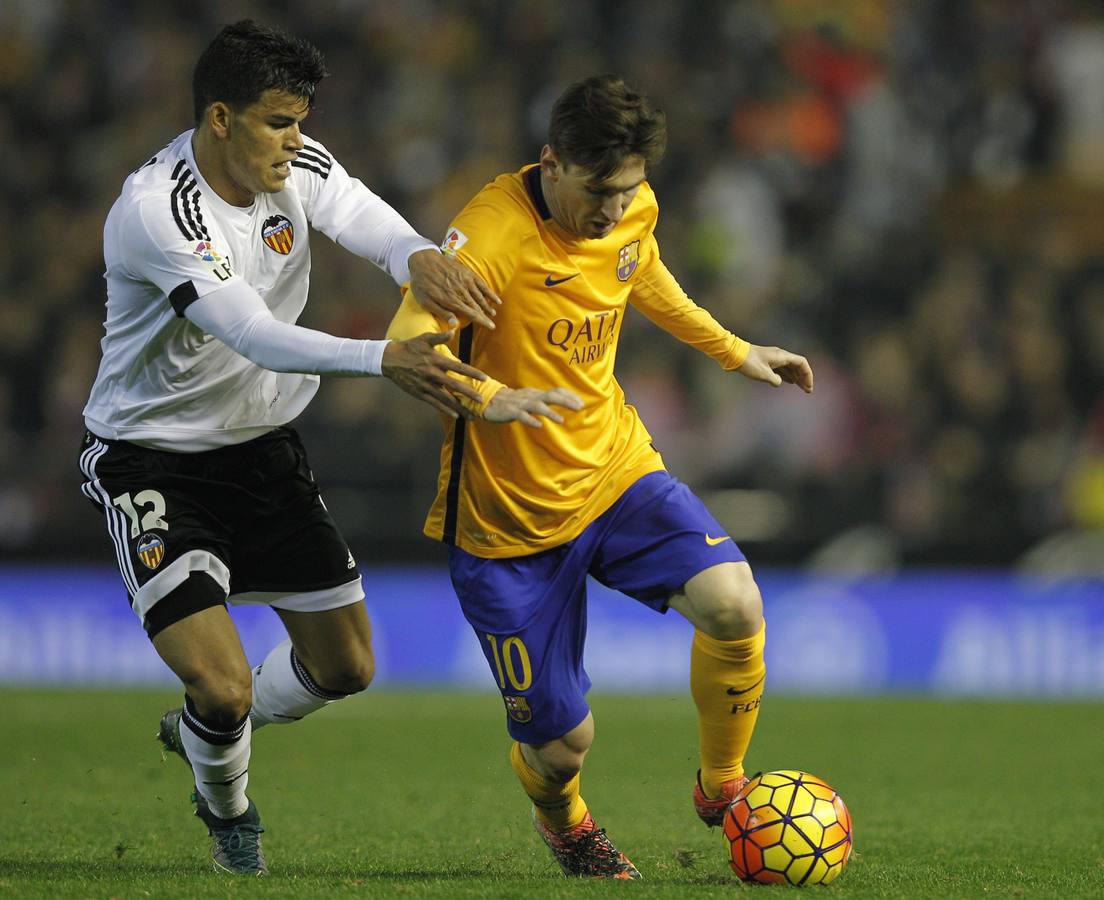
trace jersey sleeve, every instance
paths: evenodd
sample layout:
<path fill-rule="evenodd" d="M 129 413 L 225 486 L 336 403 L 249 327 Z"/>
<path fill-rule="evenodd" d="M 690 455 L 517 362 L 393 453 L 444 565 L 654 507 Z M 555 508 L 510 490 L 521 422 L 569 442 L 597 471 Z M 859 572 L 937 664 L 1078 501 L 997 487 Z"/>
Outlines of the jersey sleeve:
<path fill-rule="evenodd" d="M 447 231 L 440 249 L 444 254 L 454 256 L 480 276 L 490 288 L 501 296 L 509 285 L 517 265 L 518 254 L 527 233 L 523 220 L 514 214 L 513 202 L 496 188 L 486 188 L 460 212 Z M 412 291 L 407 288 L 404 292 L 403 300 L 387 331 L 387 337 L 393 340 L 403 340 L 427 332 L 447 330 L 448 326 L 421 307 Z M 481 395 L 482 403 L 475 403 L 457 394 L 457 400 L 480 416 L 490 401 L 505 385 L 489 377 L 484 382 L 465 378 Z M 457 359 L 460 330 L 450 344 L 437 346 L 437 351 Z M 476 327 L 462 320 L 462 326 Z"/>
<path fill-rule="evenodd" d="M 195 300 L 240 278 L 216 223 L 196 218 L 194 210 L 190 218 L 167 197 L 156 195 L 138 200 L 123 219 L 120 231 L 120 259 L 125 269 L 135 278 L 155 285 L 168 299 L 178 316 Z"/>
<path fill-rule="evenodd" d="M 641 252 L 641 270 L 629 301 L 650 320 L 680 340 L 714 359 L 726 371 L 738 369 L 746 360 L 751 345 L 726 329 L 706 310 L 689 298 L 659 257 L 658 245 L 653 235 L 649 235 Z"/>
<path fill-rule="evenodd" d="M 320 144 L 305 138 L 305 145 L 291 165 L 308 222 L 316 229 L 344 248 L 372 262 L 385 271 L 400 285 L 409 280 L 408 258 L 414 252 L 437 249 L 433 243 L 419 234 L 400 214 L 358 179 L 350 176 L 343 166 Z"/>
<path fill-rule="evenodd" d="M 444 254 L 454 256 L 481 277 L 494 292 L 502 296 L 513 279 L 527 235 L 531 234 L 532 226 L 515 213 L 512 200 L 493 188 L 488 188 L 469 203 L 451 223 L 440 249 Z"/>

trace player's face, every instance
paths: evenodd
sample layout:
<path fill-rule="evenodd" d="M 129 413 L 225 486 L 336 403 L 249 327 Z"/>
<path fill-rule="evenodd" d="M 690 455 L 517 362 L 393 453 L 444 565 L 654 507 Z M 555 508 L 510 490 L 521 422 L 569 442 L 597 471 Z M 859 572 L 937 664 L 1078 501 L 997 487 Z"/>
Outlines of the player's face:
<path fill-rule="evenodd" d="M 545 198 L 554 219 L 561 227 L 577 237 L 595 239 L 607 236 L 621 220 L 638 192 L 645 177 L 645 165 L 643 159 L 632 155 L 608 178 L 598 179 L 579 166 L 561 161 L 547 145 L 541 153 L 542 183 L 545 189 Z"/>
<path fill-rule="evenodd" d="M 281 91 L 266 90 L 258 101 L 237 112 L 229 111 L 224 157 L 226 173 L 236 188 L 249 195 L 248 204 L 256 193 L 272 193 L 282 190 L 291 173 L 291 164 L 304 144 L 298 125 L 310 112 L 307 99 Z"/>

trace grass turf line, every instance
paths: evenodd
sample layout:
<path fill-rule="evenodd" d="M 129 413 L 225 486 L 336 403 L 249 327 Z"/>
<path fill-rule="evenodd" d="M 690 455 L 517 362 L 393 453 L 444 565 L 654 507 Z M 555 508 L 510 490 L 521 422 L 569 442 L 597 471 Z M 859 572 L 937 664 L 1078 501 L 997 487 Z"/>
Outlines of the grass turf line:
<path fill-rule="evenodd" d="M 686 696 L 592 696 L 598 735 L 584 774 L 584 794 L 596 818 L 646 876 L 636 884 L 565 880 L 532 830 L 526 802 L 507 763 L 502 709 L 495 695 L 370 691 L 293 726 L 270 727 L 256 735 L 249 790 L 263 813 L 271 878 L 262 881 L 226 878 L 210 871 L 205 831 L 189 813 L 190 774 L 177 758 L 162 759 L 153 737 L 161 711 L 178 702 L 178 695 L 143 691 L 53 691 L 0 689 L 3 758 L 0 779 L 0 894 L 25 897 L 234 897 L 238 896 L 555 898 L 583 896 L 712 897 L 746 889 L 728 869 L 722 835 L 699 824 L 688 801 L 697 759 L 693 706 Z M 823 777 L 840 790 L 855 817 L 857 855 L 836 884 L 823 890 L 846 897 L 1100 897 L 1104 892 L 1098 736 L 1104 733 L 1104 705 L 1091 703 L 962 702 L 907 698 L 852 699 L 772 698 L 765 705 L 748 764 L 757 768 L 801 768 Z"/>

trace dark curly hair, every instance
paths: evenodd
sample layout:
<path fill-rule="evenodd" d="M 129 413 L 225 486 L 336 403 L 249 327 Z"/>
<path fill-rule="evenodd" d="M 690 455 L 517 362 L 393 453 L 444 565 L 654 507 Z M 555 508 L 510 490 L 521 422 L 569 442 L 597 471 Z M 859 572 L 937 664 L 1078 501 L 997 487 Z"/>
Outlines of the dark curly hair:
<path fill-rule="evenodd" d="M 221 101 L 238 111 L 256 102 L 266 90 L 272 89 L 286 92 L 304 99 L 313 107 L 316 86 L 327 74 L 322 53 L 306 40 L 287 35 L 247 19 L 225 26 L 200 56 L 193 75 L 193 91 L 195 115 L 197 125 L 212 102 Z"/>

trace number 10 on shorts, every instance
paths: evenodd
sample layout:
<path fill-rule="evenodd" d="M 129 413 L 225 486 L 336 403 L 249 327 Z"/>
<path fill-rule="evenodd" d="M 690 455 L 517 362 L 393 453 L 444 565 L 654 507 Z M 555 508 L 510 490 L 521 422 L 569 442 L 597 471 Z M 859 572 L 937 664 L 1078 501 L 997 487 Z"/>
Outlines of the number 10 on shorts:
<path fill-rule="evenodd" d="M 493 660 L 500 689 L 507 689 L 507 684 L 516 691 L 525 691 L 532 685 L 532 668 L 528 651 L 520 637 L 514 636 L 506 637 L 499 646 L 499 637 L 485 632 L 485 636 L 490 648 L 490 654 Z"/>

